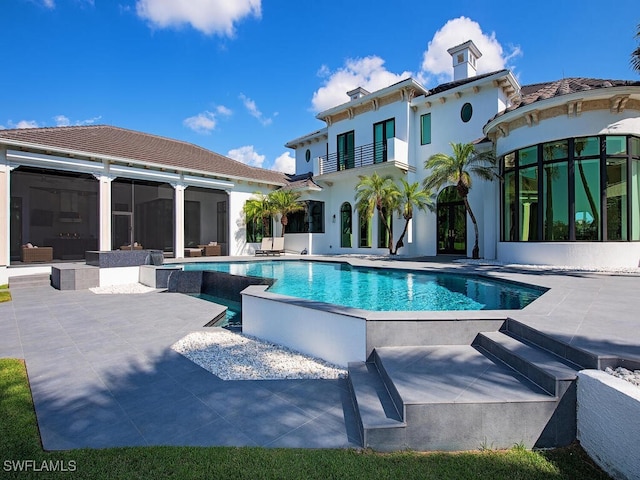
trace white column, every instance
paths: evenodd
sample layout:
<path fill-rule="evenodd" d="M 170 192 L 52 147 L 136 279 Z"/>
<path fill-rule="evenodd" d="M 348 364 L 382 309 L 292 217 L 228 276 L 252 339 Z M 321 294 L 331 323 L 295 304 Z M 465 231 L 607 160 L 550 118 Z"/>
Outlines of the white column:
<path fill-rule="evenodd" d="M 5 164 L 1 164 L 0 167 L 0 267 L 3 271 L 4 267 L 8 266 L 10 262 L 10 175 L 11 167 Z M 6 283 L 3 279 L 0 284 Z"/>
<path fill-rule="evenodd" d="M 175 191 L 174 212 L 175 223 L 174 224 L 174 258 L 180 258 L 184 257 L 184 192 L 187 186 L 183 184 L 179 184 L 171 183 Z"/>
<path fill-rule="evenodd" d="M 99 231 L 98 235 L 99 241 L 98 249 L 103 251 L 112 249 L 112 194 L 111 185 L 114 178 L 113 176 L 96 174 L 95 177 L 99 183 Z"/>

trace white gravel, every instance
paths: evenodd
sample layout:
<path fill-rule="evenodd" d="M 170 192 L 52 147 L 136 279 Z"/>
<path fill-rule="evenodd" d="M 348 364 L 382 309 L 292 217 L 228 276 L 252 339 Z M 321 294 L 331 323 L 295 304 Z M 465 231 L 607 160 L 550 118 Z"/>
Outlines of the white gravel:
<path fill-rule="evenodd" d="M 97 294 L 139 294 L 151 292 L 157 290 L 153 288 L 139 283 L 135 283 L 133 284 L 111 285 L 112 286 L 96 287 L 90 288 L 89 290 Z"/>
<path fill-rule="evenodd" d="M 639 387 L 640 387 L 640 370 L 632 371 L 622 367 L 618 367 L 615 369 L 608 367 L 604 371 L 609 374 L 627 381 Z"/>
<path fill-rule="evenodd" d="M 308 356 L 279 345 L 262 341 L 258 339 L 221 329 L 216 329 L 209 332 L 193 332 L 172 345 L 172 349 L 224 380 L 262 380 L 285 379 L 329 379 L 344 378 L 347 374 L 346 370 L 319 359 Z"/>

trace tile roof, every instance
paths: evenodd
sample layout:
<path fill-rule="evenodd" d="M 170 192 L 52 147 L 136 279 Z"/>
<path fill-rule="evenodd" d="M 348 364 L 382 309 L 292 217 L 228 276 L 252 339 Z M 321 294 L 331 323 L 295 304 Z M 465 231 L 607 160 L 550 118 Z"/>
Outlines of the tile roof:
<path fill-rule="evenodd" d="M 314 181 L 312 173 L 303 173 L 305 174 L 293 175 L 288 175 L 289 183 L 282 189 L 308 190 L 314 190 L 318 191 L 323 189 Z"/>
<path fill-rule="evenodd" d="M 286 175 L 282 173 L 250 166 L 190 143 L 150 134 L 106 125 L 56 127 L 0 130 L 0 144 L 19 146 L 22 142 L 31 146 L 36 146 L 44 149 L 68 151 L 89 156 L 98 156 L 115 157 L 124 161 L 142 162 L 190 172 L 206 173 L 217 176 L 254 180 L 272 184 L 283 185 L 287 183 Z"/>
<path fill-rule="evenodd" d="M 522 86 L 520 93 L 520 100 L 515 102 L 503 112 L 497 116 L 540 101 L 558 97 L 574 93 L 590 91 L 607 88 L 630 86 L 640 86 L 640 81 L 600 79 L 584 78 L 577 77 L 575 78 L 567 78 L 555 81 Z"/>
<path fill-rule="evenodd" d="M 506 74 L 509 72 L 506 68 L 502 70 L 500 70 L 487 73 L 453 81 L 437 85 L 437 86 L 429 90 L 427 96 L 433 95 L 449 90 L 456 88 L 460 86 L 498 74 Z"/>

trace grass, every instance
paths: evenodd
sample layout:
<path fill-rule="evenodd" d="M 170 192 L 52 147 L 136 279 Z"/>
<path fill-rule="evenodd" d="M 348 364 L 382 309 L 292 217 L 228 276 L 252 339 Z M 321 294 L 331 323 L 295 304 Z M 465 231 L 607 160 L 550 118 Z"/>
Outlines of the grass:
<path fill-rule="evenodd" d="M 416 479 L 472 479 L 483 478 L 516 480 L 521 479 L 609 479 L 607 475 L 598 469 L 578 445 L 546 452 L 529 451 L 520 444 L 509 450 L 486 450 L 474 452 L 446 453 L 439 452 L 431 453 L 405 452 L 382 454 L 366 450 L 321 450 L 210 447 L 144 447 L 114 448 L 98 450 L 82 449 L 67 451 L 46 452 L 41 447 L 34 408 L 24 363 L 14 359 L 0 359 L 0 477 L 25 479 L 46 477 L 43 469 L 57 467 L 59 471 L 47 474 L 57 479 L 72 478 L 110 479 L 117 478 L 155 479 L 162 478 L 188 479 L 194 478 L 257 479 Z M 31 461 L 29 471 L 17 472 L 11 468 L 20 460 Z"/>
<path fill-rule="evenodd" d="M 10 292 L 8 288 L 8 284 L 3 284 L 5 285 L 0 285 L 0 303 L 5 302 L 7 302 L 11 300 L 11 296 Z"/>

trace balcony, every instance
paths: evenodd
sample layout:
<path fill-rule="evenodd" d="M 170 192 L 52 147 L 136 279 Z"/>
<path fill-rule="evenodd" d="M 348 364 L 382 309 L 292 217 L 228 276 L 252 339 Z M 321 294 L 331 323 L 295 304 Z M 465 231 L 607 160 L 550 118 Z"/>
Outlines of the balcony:
<path fill-rule="evenodd" d="M 337 152 L 332 153 L 318 158 L 319 164 L 319 168 L 318 175 L 325 175 L 337 173 L 342 171 L 362 168 L 376 165 L 380 168 L 390 167 L 399 169 L 405 172 L 410 171 L 415 172 L 415 167 L 408 165 L 408 147 L 407 143 L 397 138 L 391 138 L 383 142 L 373 143 L 355 147 L 353 152 L 339 155 Z"/>

